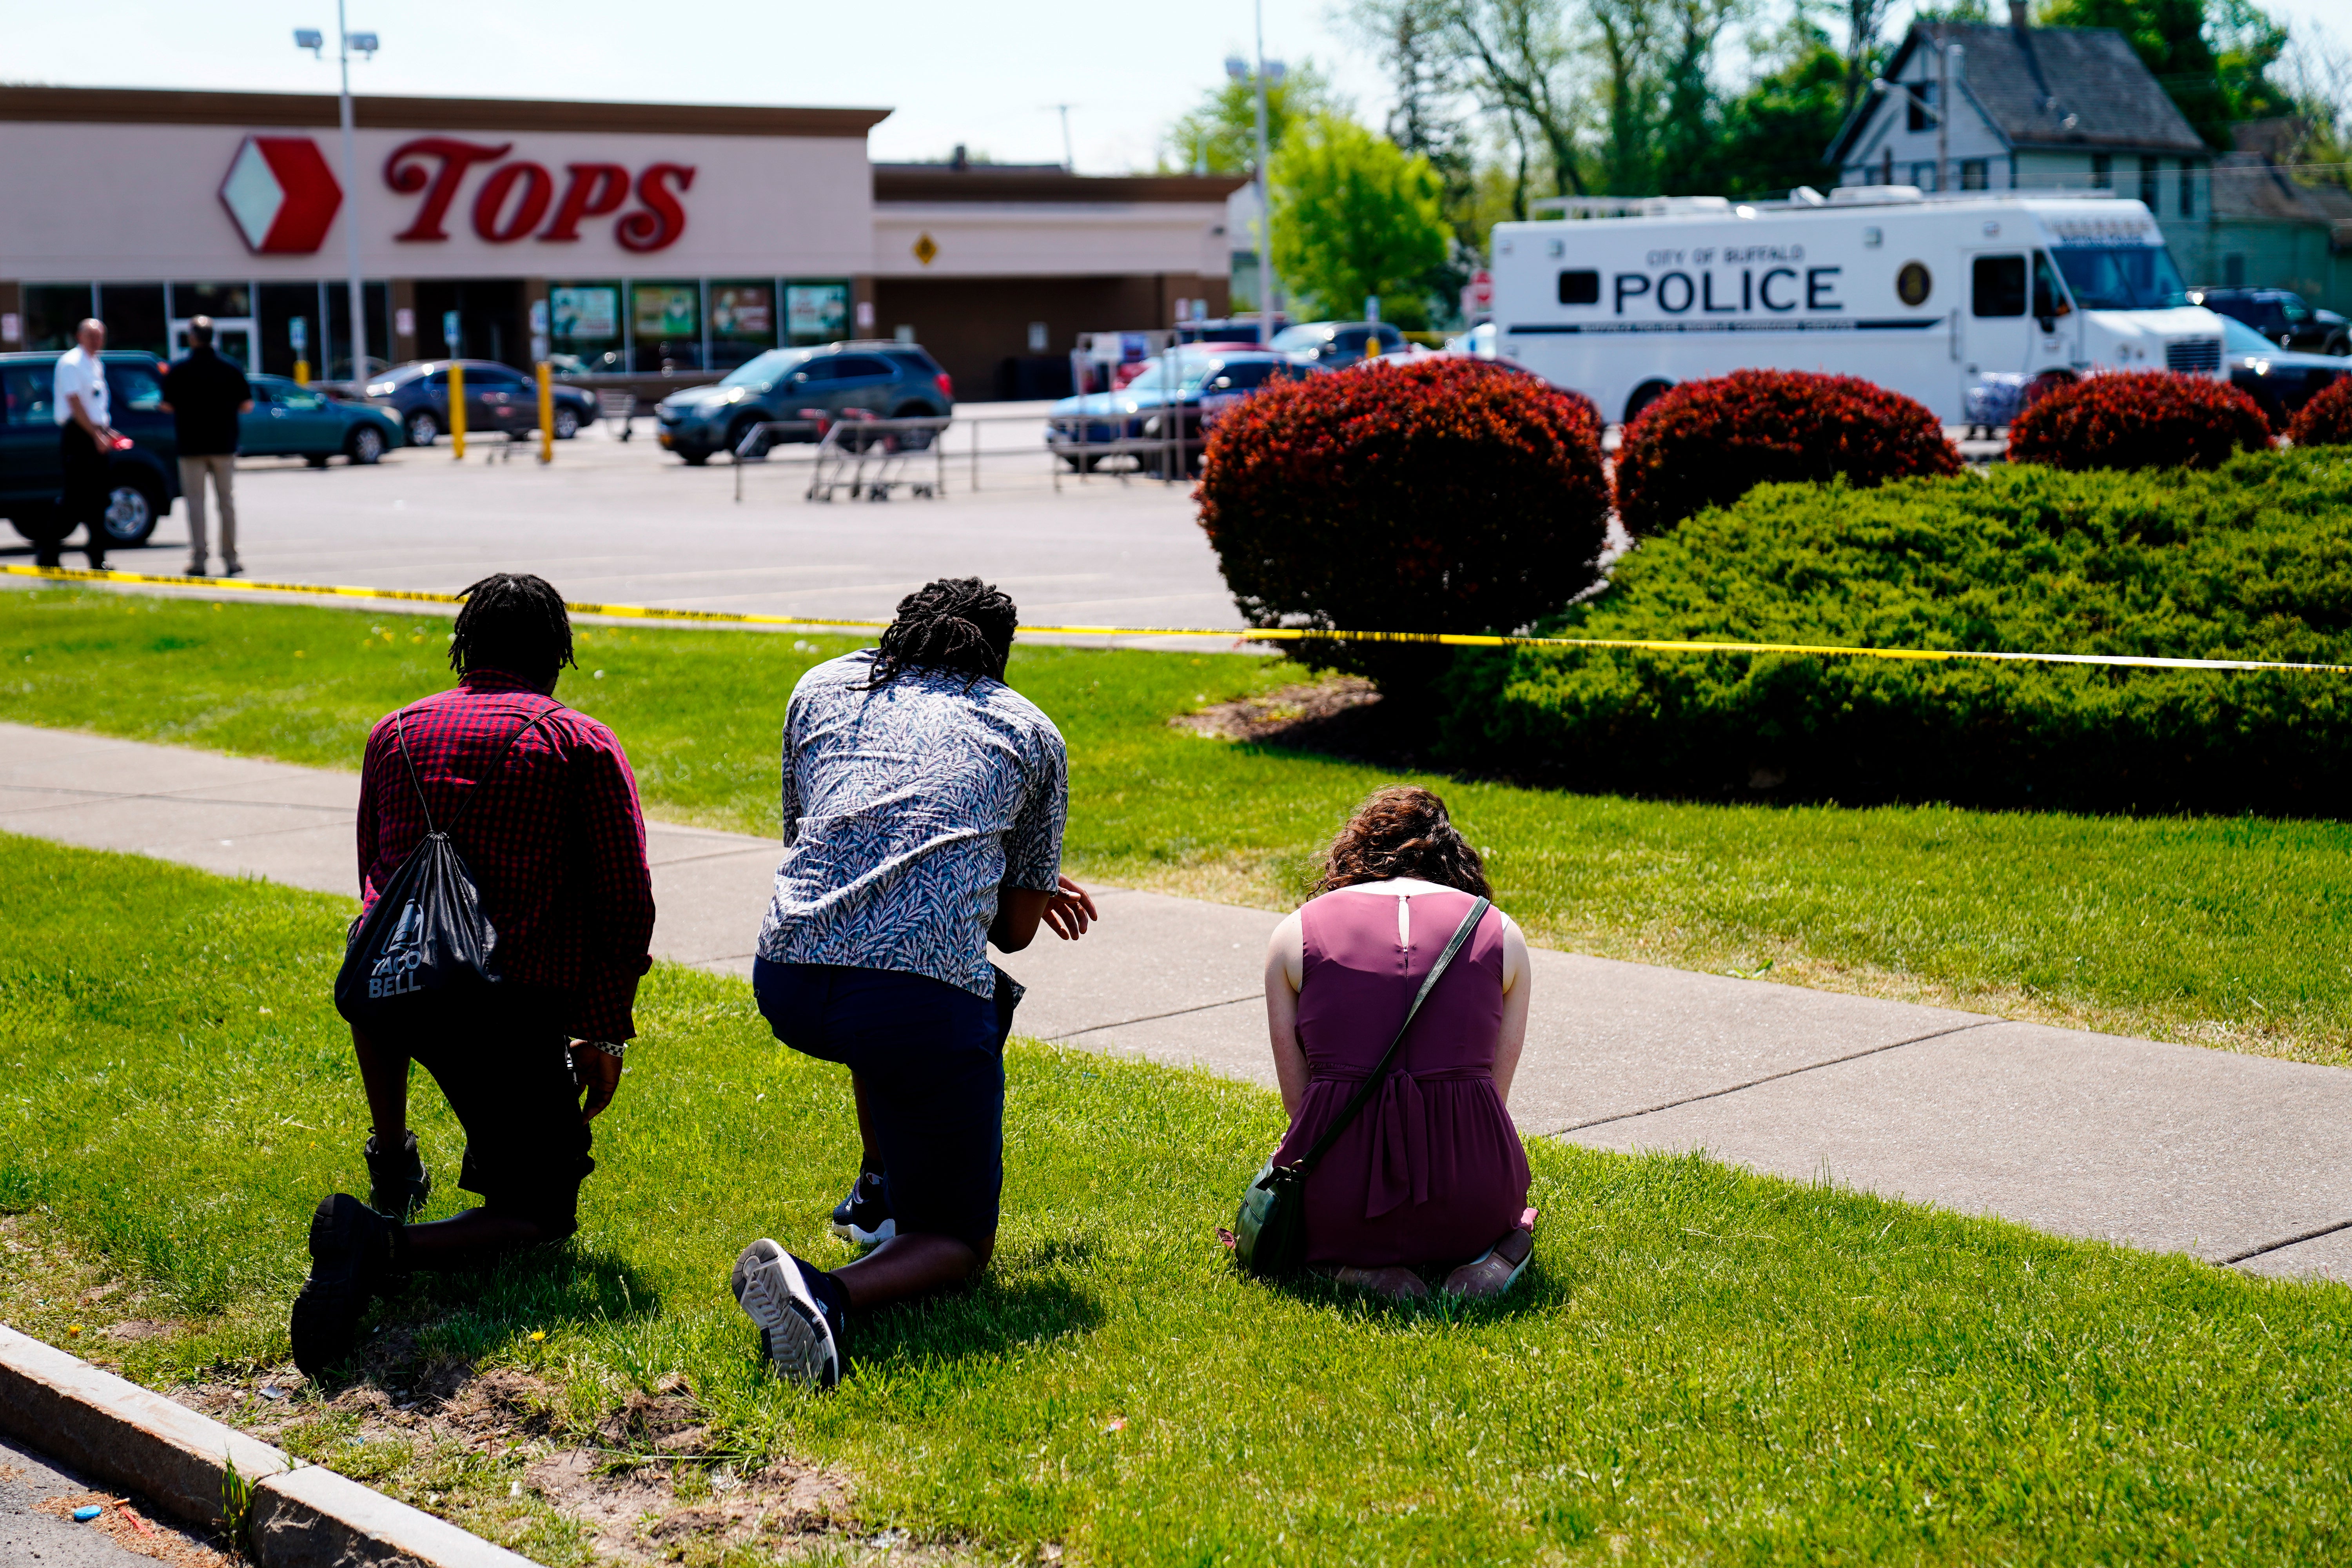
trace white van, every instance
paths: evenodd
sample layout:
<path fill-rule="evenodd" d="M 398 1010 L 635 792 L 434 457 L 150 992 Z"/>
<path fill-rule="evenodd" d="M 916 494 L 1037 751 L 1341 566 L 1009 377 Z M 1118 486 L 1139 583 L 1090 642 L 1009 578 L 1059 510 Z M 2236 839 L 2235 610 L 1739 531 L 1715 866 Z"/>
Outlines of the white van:
<path fill-rule="evenodd" d="M 1640 203 L 1637 216 L 1497 224 L 1493 237 L 1497 354 L 1595 400 L 1605 419 L 1632 419 L 1655 395 L 1682 382 L 1748 367 L 1853 374 L 1920 401 L 1946 425 L 1998 425 L 2039 386 L 2103 370 L 2161 368 L 2227 379 L 2221 320 L 2185 302 L 2183 282 L 2145 205 L 2106 196 L 1965 193 L 1929 196 L 1910 186 L 1843 187 L 1826 199 L 1807 189 L 1787 203 L 1735 204 L 1721 197 L 1660 198 Z"/>

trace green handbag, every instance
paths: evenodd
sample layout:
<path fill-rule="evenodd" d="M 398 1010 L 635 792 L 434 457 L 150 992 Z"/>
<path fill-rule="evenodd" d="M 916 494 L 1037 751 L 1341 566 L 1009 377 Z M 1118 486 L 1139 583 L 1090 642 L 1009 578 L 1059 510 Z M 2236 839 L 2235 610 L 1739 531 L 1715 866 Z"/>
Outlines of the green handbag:
<path fill-rule="evenodd" d="M 1303 1266 L 1306 1251 L 1304 1190 L 1306 1176 L 1343 1134 L 1384 1079 L 1417 1013 L 1460 949 L 1465 944 L 1492 904 L 1484 897 L 1476 900 L 1425 977 L 1393 1039 L 1371 1073 L 1360 1085 L 1343 1110 L 1305 1156 L 1288 1166 L 1276 1166 L 1270 1158 L 1244 1193 L 1235 1221 L 1232 1243 L 1237 1263 L 1246 1271 L 1262 1279 L 1295 1275 Z"/>

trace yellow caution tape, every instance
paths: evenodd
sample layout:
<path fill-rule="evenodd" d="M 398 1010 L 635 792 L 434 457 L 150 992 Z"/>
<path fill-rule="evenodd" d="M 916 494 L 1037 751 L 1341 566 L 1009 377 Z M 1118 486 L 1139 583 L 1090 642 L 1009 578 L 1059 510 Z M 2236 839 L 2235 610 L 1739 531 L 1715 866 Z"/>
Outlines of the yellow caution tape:
<path fill-rule="evenodd" d="M 2352 674 L 2352 665 L 2062 653 L 1866 647 L 1790 643 L 1570 637 L 1272 627 L 1244 629 L 1099 626 L 1021 626 L 1016 631 L 1031 635 L 1128 637 L 1180 637 L 1271 642 L 1342 641 L 1453 647 L 1595 648 L 1675 653 L 1793 654 L 1920 661 L 1972 660 L 2175 669 L 2263 670 Z M 0 563 L 0 574 L 62 582 L 184 587 L 456 605 L 464 602 L 458 595 L 423 591 L 41 567 Z M 573 614 L 674 623 L 867 629 L 886 627 L 889 621 L 684 609 L 568 601 L 566 608 Z"/>

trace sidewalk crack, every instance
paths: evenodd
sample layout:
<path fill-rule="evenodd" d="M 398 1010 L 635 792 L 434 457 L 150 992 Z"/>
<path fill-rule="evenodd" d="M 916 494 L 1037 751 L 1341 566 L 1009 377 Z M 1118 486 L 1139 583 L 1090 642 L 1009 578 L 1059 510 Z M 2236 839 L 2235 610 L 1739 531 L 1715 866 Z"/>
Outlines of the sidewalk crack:
<path fill-rule="evenodd" d="M 1643 1117 L 1683 1106 L 1728 1095 L 1780 1079 L 1863 1058 L 1906 1047 L 1960 1033 L 2012 1022 L 2005 1019 L 1989 1018 L 1963 1024 L 1778 1072 L 1721 1089 L 1685 1097 L 1643 1109 L 1602 1116 L 1570 1125 L 1542 1135 L 1558 1136 L 1615 1121 Z"/>
<path fill-rule="evenodd" d="M 2326 1225 L 2278 1241 L 2267 1243 L 2219 1260 L 2220 1267 L 2232 1267 L 2259 1257 L 2288 1247 L 2352 1228 L 2352 1218 Z"/>
<path fill-rule="evenodd" d="M 1068 1040 L 1095 1032 L 1192 1014 L 1257 999 L 1262 993 L 1252 993 L 1241 996 L 1173 1010 L 1167 1012 L 1110 1022 L 1051 1037 L 1055 1040 Z"/>

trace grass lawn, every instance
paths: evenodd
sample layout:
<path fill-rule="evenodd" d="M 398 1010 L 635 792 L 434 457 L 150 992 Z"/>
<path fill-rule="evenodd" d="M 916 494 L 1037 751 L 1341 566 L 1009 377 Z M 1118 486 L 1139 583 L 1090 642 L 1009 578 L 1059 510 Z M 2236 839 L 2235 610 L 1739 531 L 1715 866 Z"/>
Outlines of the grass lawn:
<path fill-rule="evenodd" d="M 1963 1006 L 2015 1016 L 2342 1065 L 2352 1055 L 2352 826 L 2330 822 L 1979 812 L 1956 809 L 1718 806 L 1533 790 L 1428 776 L 1487 854 L 1500 900 L 1539 942 L 1612 956 Z M 367 725 L 391 707 L 445 683 L 448 618 L 41 589 L 0 594 L 0 717 L 352 768 Z M 1022 647 L 1009 673 L 1065 730 L 1073 762 L 1070 866 L 1076 874 L 1236 902 L 1288 908 L 1313 854 L 1366 790 L 1394 776 L 1360 764 L 1210 740 L 1169 727 L 1171 714 L 1298 679 L 1297 667 L 1222 656 Z M 789 687 L 808 663 L 856 645 L 850 638 L 589 626 L 560 694 L 613 724 L 627 746 L 650 810 L 671 819 L 761 834 L 775 831 L 779 730 Z"/>
<path fill-rule="evenodd" d="M 593 1531 L 539 1496 L 548 1453 L 590 1454 L 610 1489 L 653 1470 L 683 1500 L 713 1498 L 782 1455 L 844 1478 L 856 1532 L 742 1542 L 725 1561 L 847 1560 L 846 1542 L 906 1530 L 909 1556 L 1029 1562 L 1057 1542 L 1071 1561 L 1106 1563 L 2318 1562 L 2352 1538 L 2352 1290 L 2279 1282 L 1673 1157 L 1633 1158 L 1543 1144 L 1531 1151 L 1541 1224 L 1535 1267 L 1514 1298 L 1472 1310 L 1407 1311 L 1238 1279 L 1212 1236 L 1281 1124 L 1272 1094 L 1205 1076 L 1024 1043 L 1011 1052 L 1007 1217 L 994 1268 L 972 1294 L 866 1320 L 854 1377 L 827 1396 L 763 1378 L 724 1278 L 740 1245 L 764 1232 L 820 1260 L 845 1256 L 823 1224 L 855 1161 L 844 1078 L 766 1038 L 742 983 L 663 965 L 648 980 L 642 1045 L 599 1138 L 578 1238 L 488 1277 L 419 1285 L 375 1315 L 368 1384 L 277 1400 L 306 1215 L 320 1192 L 359 1182 L 363 1110 L 327 992 L 348 900 L 0 835 L 0 1317 L 160 1388 L 223 1390 L 286 1445 L 559 1565 L 587 1561 Z M 538 1391 L 530 1418 L 458 1441 L 418 1422 L 488 1385 Z M 691 1405 L 692 1436 L 660 1446 L 620 1418 L 656 1395 Z M 457 1139 L 428 1088 L 418 1124 L 450 1211 Z M 713 1537 L 674 1536 L 689 1563 L 718 1560 Z"/>

